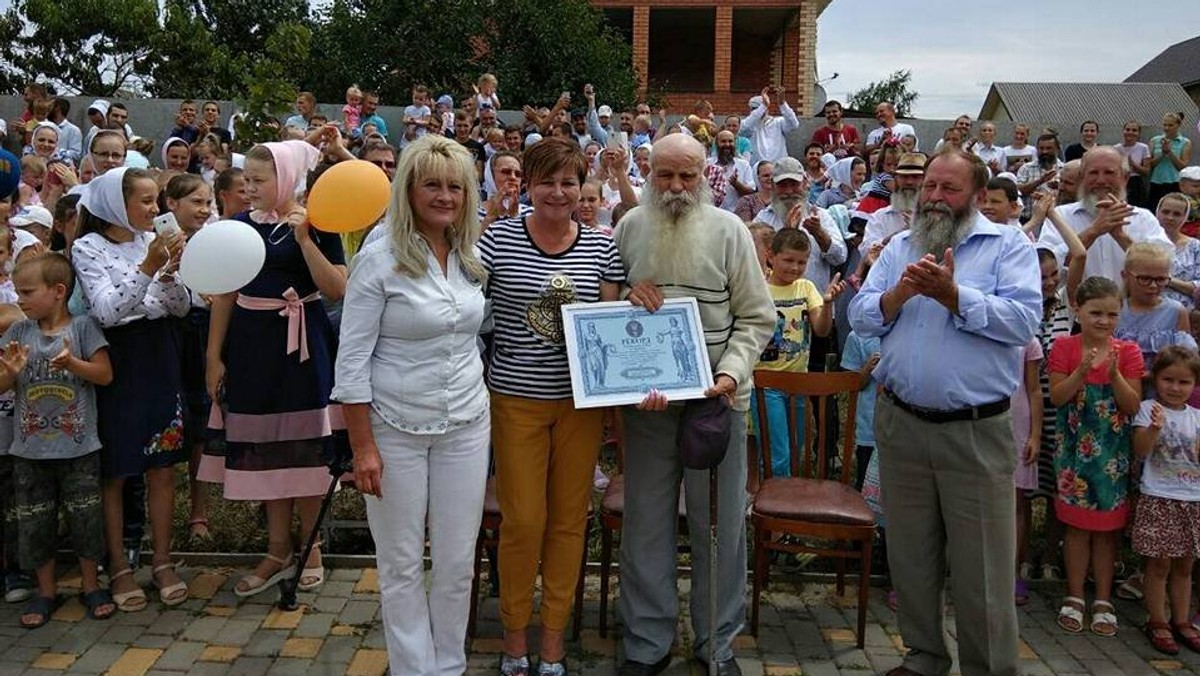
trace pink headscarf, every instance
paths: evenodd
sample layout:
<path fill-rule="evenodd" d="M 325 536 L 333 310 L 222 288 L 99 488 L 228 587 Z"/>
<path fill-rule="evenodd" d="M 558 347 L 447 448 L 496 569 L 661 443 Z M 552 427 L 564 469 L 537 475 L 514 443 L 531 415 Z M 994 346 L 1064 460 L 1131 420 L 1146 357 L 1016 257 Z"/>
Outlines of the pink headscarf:
<path fill-rule="evenodd" d="M 190 146 L 185 139 L 178 137 L 171 137 L 164 142 L 161 148 L 161 155 L 162 165 L 164 169 L 169 169 L 168 158 L 168 152 L 171 147 L 176 144 L 182 144 L 186 147 L 189 147 L 189 153 L 190 151 Z"/>
<path fill-rule="evenodd" d="M 295 199 L 296 189 L 300 181 L 305 179 L 309 170 L 315 165 L 320 153 L 317 148 L 305 141 L 299 140 L 289 140 L 280 142 L 271 142 L 260 144 L 271 152 L 275 164 L 277 193 L 275 207 L 269 211 L 254 210 L 249 214 L 252 220 L 259 223 L 279 223 L 286 217 L 276 212 L 277 208 Z"/>

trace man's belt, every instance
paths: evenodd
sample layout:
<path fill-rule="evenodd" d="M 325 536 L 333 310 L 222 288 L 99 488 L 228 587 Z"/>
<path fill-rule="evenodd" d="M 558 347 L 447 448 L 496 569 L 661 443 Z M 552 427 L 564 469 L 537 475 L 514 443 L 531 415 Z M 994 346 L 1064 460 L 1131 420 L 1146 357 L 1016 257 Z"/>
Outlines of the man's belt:
<path fill-rule="evenodd" d="M 1009 410 L 1011 405 L 1011 400 L 1007 398 L 994 402 L 978 406 L 954 410 L 931 409 L 914 405 L 904 401 L 889 389 L 884 389 L 883 394 L 889 401 L 902 410 L 924 421 L 939 424 L 962 421 L 973 421 L 986 419 L 1003 413 Z"/>

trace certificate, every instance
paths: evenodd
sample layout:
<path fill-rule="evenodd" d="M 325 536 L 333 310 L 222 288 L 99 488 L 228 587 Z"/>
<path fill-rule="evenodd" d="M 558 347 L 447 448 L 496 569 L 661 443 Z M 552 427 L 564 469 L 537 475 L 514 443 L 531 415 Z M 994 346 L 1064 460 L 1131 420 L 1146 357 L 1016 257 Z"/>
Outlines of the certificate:
<path fill-rule="evenodd" d="M 626 301 L 562 305 L 563 321 L 575 407 L 587 408 L 640 403 L 651 389 L 656 389 L 672 400 L 699 399 L 714 384 L 696 301 L 693 297 L 668 299 L 657 312 L 651 313 Z"/>

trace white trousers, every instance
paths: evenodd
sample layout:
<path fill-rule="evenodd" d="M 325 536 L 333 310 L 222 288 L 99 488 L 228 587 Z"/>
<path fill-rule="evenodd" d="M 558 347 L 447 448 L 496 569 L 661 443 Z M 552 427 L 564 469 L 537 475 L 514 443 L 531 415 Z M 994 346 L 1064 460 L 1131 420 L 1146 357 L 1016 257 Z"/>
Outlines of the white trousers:
<path fill-rule="evenodd" d="M 467 426 L 439 435 L 418 435 L 397 431 L 372 414 L 372 429 L 382 462 L 382 498 L 366 497 L 367 517 L 376 548 L 381 595 L 382 615 L 391 673 L 417 676 L 462 675 L 466 670 L 465 637 L 472 581 L 474 548 L 481 520 L 489 458 L 490 418 L 486 416 Z M 432 563 L 428 593 L 425 584 L 424 553 L 427 523 Z"/>

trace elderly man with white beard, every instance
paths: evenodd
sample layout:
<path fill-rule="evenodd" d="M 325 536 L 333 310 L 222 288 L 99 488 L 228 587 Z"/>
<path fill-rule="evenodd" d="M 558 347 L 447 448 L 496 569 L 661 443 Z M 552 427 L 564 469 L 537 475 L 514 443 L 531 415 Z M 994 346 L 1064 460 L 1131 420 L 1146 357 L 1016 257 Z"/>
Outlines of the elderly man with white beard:
<path fill-rule="evenodd" d="M 1126 193 L 1127 172 L 1123 157 L 1116 149 L 1104 146 L 1088 151 L 1081 160 L 1078 201 L 1057 207 L 1057 214 L 1075 230 L 1088 252 L 1084 276 L 1102 276 L 1120 284 L 1126 250 L 1135 242 L 1155 242 L 1173 251 L 1174 247 L 1153 213 L 1145 209 L 1128 204 Z M 1068 248 L 1056 228 L 1043 228 L 1037 243 L 1053 249 L 1062 265 Z"/>
<path fill-rule="evenodd" d="M 886 246 L 850 307 L 851 325 L 860 336 L 881 338 L 881 357 L 873 375 L 883 388 L 874 412 L 883 505 L 888 524 L 888 559 L 899 603 L 898 615 L 902 638 L 910 652 L 890 676 L 944 676 L 953 664 L 943 633 L 943 600 L 947 563 L 953 570 L 959 664 L 963 675 L 1017 675 L 1017 619 L 1014 606 L 1015 502 L 1012 479 L 1016 458 L 1012 448 L 1010 397 L 1022 380 L 1022 350 L 1035 334 L 1041 315 L 1040 274 L 1034 247 L 1021 230 L 988 222 L 974 207 L 984 194 L 989 171 L 977 156 L 949 147 L 928 163 L 913 223 Z"/>
<path fill-rule="evenodd" d="M 845 263 L 848 255 L 847 246 L 835 221 L 826 211 L 808 203 L 809 180 L 799 160 L 785 156 L 774 164 L 772 179 L 774 186 L 771 205 L 763 209 L 755 217 L 753 221 L 769 225 L 777 231 L 784 227 L 801 228 L 809 234 L 811 257 L 804 277 L 812 281 L 820 290 L 827 287 L 834 273 L 834 268 Z"/>
<path fill-rule="evenodd" d="M 704 176 L 705 148 L 685 135 L 671 135 L 654 144 L 650 176 L 643 190 L 642 204 L 625 215 L 613 236 L 627 270 L 628 300 L 655 312 L 666 297 L 696 297 L 715 384 L 705 395 L 724 398 L 731 408 L 729 448 L 718 470 L 718 571 L 715 620 L 709 616 L 709 472 L 685 469 L 675 440 L 683 407 L 669 404 L 661 393 L 653 392 L 639 405 L 622 410 L 625 458 L 625 507 L 620 556 L 621 593 L 619 604 L 625 627 L 623 643 L 626 660 L 619 673 L 626 676 L 658 674 L 668 666 L 678 618 L 676 531 L 680 482 L 685 485 L 687 518 L 692 547 L 691 614 L 696 658 L 707 662 L 711 651 L 723 676 L 741 674 L 733 655 L 732 641 L 745 622 L 745 487 L 747 470 L 746 415 L 750 401 L 753 367 L 775 328 L 775 313 L 748 229 L 735 215 L 712 206 Z M 710 621 L 716 624 L 716 645 L 708 645 Z"/>
<path fill-rule="evenodd" d="M 921 153 L 905 153 L 899 158 L 894 174 L 895 187 L 892 192 L 890 205 L 868 215 L 860 250 L 865 255 L 875 243 L 886 244 L 897 233 L 907 229 L 912 219 L 924 174 L 927 157 Z"/>

